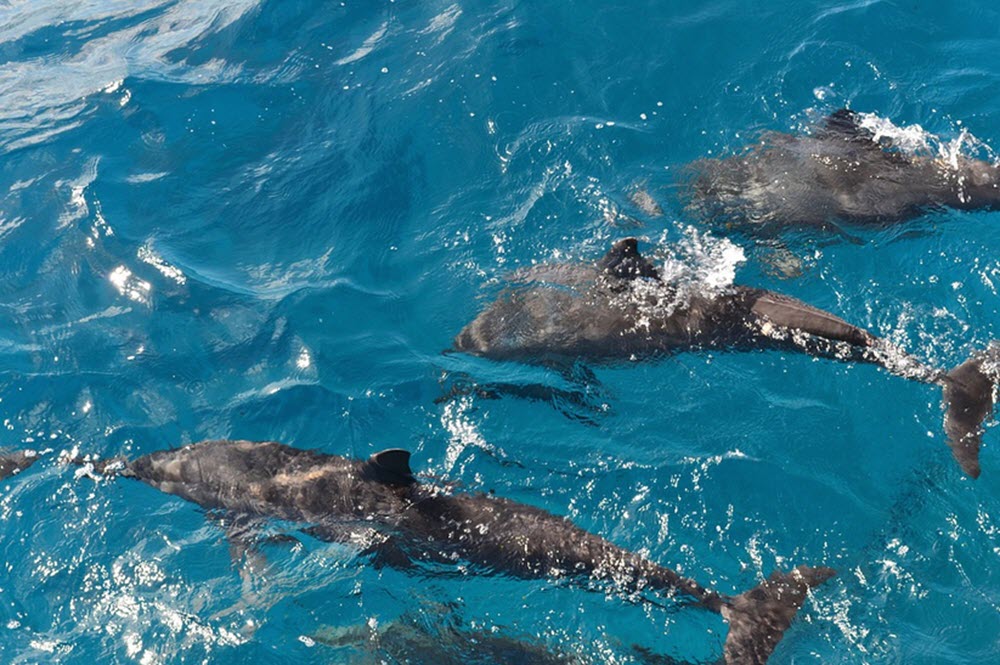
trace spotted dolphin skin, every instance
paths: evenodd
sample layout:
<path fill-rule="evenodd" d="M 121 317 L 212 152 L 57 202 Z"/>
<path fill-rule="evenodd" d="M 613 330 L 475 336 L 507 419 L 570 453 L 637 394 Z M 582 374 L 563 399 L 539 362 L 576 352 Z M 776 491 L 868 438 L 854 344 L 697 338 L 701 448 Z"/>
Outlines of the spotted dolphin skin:
<path fill-rule="evenodd" d="M 1000 168 L 985 161 L 960 156 L 950 159 L 910 154 L 891 145 L 863 126 L 861 114 L 842 108 L 825 119 L 811 134 L 796 135 L 772 132 L 764 133 L 757 144 L 735 157 L 699 160 L 690 165 L 689 210 L 708 221 L 750 232 L 777 230 L 786 226 L 825 227 L 841 222 L 856 224 L 887 224 L 911 219 L 933 209 L 945 207 L 966 210 L 1000 208 Z"/>
<path fill-rule="evenodd" d="M 687 294 L 680 300 L 676 284 L 665 283 L 654 265 L 639 253 L 635 238 L 618 241 L 598 264 L 550 265 L 532 269 L 530 282 L 508 288 L 455 337 L 453 349 L 488 358 L 547 364 L 571 363 L 578 360 L 600 363 L 612 363 L 681 352 L 773 350 L 793 351 L 843 361 L 873 363 L 906 378 L 943 387 L 947 442 L 962 469 L 973 478 L 980 475 L 979 453 L 984 421 L 993 411 L 993 388 L 1000 375 L 1000 346 L 993 344 L 950 372 L 928 367 L 887 342 L 833 315 L 789 297 L 767 290 L 736 285 L 719 292 Z"/>
<path fill-rule="evenodd" d="M 311 535 L 326 540 L 375 542 L 368 552 L 390 565 L 405 566 L 417 560 L 449 564 L 464 560 L 476 569 L 530 580 L 553 576 L 578 580 L 599 580 L 622 592 L 648 591 L 681 596 L 697 607 L 720 614 L 730 624 L 723 657 L 728 665 L 759 665 L 766 662 L 811 589 L 835 575 L 831 568 L 800 566 L 788 573 L 776 572 L 752 590 L 737 596 L 726 596 L 580 528 L 565 519 L 535 507 L 486 494 L 452 493 L 416 481 L 409 465 L 409 452 L 397 449 L 383 451 L 364 461 L 290 447 L 279 443 L 222 440 L 197 443 L 173 450 L 156 452 L 128 462 L 120 459 L 90 462 L 95 473 L 131 477 L 207 508 L 243 519 L 271 518 L 307 524 Z"/>

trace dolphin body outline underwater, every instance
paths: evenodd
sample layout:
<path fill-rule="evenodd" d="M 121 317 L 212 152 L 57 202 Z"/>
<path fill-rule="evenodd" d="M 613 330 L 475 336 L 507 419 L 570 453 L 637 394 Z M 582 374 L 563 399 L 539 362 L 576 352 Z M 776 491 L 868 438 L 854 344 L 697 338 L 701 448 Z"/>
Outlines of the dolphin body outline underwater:
<path fill-rule="evenodd" d="M 686 187 L 687 209 L 710 223 L 752 233 L 777 231 L 787 227 L 836 228 L 839 221 L 857 225 L 888 224 L 912 219 L 929 210 L 944 208 L 965 210 L 1000 209 L 1000 168 L 990 162 L 959 155 L 946 158 L 912 154 L 893 145 L 887 136 L 881 138 L 863 124 L 863 115 L 843 107 L 830 115 L 809 134 L 795 135 L 772 131 L 763 133 L 758 143 L 738 155 L 717 159 L 700 159 L 688 165 L 690 180 Z"/>
<path fill-rule="evenodd" d="M 677 303 L 677 285 L 664 282 L 657 267 L 639 253 L 636 238 L 626 238 L 615 242 L 609 252 L 595 264 L 548 264 L 532 268 L 528 283 L 505 290 L 456 335 L 452 349 L 486 358 L 562 366 L 580 360 L 605 364 L 686 352 L 774 350 L 793 351 L 835 360 L 876 364 L 899 376 L 942 387 L 945 407 L 944 429 L 953 455 L 965 473 L 976 479 L 981 473 L 979 458 L 984 421 L 994 409 L 994 387 L 1000 377 L 1000 344 L 994 342 L 949 372 L 929 367 L 884 340 L 833 315 L 783 294 L 735 284 L 719 292 L 690 294 L 686 302 Z"/>
<path fill-rule="evenodd" d="M 244 527 L 227 535 L 247 538 L 246 521 L 273 519 L 308 524 L 307 533 L 324 541 L 373 543 L 363 551 L 382 564 L 405 568 L 415 561 L 450 564 L 463 560 L 484 571 L 525 579 L 556 577 L 603 582 L 622 592 L 656 591 L 672 597 L 676 593 L 695 606 L 721 615 L 730 626 L 723 650 L 726 665 L 764 665 L 807 598 L 808 591 L 836 574 L 832 568 L 800 566 L 787 573 L 776 571 L 754 588 L 737 596 L 726 596 L 574 525 L 571 521 L 530 505 L 482 493 L 450 493 L 436 486 L 418 482 L 409 466 L 410 453 L 399 448 L 382 451 L 363 461 L 269 442 L 214 440 L 151 453 L 130 461 L 120 458 L 103 460 L 71 459 L 72 463 L 88 466 L 94 474 L 132 478 L 243 523 Z M 25 467 L 18 452 L 0 456 L 0 468 Z"/>

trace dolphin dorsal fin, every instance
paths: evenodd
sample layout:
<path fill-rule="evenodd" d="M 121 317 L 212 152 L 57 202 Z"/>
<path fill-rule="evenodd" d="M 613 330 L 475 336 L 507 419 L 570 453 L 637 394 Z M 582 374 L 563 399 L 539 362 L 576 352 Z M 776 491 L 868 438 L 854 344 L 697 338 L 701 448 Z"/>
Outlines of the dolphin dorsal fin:
<path fill-rule="evenodd" d="M 822 138 L 839 138 L 849 141 L 865 141 L 874 143 L 872 132 L 861 125 L 861 116 L 856 112 L 846 108 L 841 108 L 827 116 L 823 121 L 816 135 Z"/>
<path fill-rule="evenodd" d="M 637 238 L 630 237 L 616 241 L 608 252 L 597 264 L 598 269 L 607 274 L 625 280 L 631 280 L 641 277 L 659 280 L 660 276 L 654 265 L 639 253 Z"/>
<path fill-rule="evenodd" d="M 846 108 L 841 108 L 828 115 L 823 121 L 823 130 L 828 133 L 833 134 L 840 134 L 845 136 L 845 138 L 857 136 L 861 132 L 865 131 L 860 124 L 860 116 L 855 112 Z"/>
<path fill-rule="evenodd" d="M 403 449 L 394 448 L 380 451 L 372 455 L 368 460 L 367 465 L 378 481 L 393 485 L 407 485 L 416 482 L 409 464 L 411 453 Z"/>

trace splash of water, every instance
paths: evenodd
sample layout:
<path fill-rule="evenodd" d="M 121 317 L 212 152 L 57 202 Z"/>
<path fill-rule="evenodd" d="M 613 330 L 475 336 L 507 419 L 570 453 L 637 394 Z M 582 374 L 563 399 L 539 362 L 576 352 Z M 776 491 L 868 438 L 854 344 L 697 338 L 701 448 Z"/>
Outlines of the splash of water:
<path fill-rule="evenodd" d="M 936 157 L 954 169 L 958 168 L 959 158 L 963 156 L 970 157 L 981 156 L 990 161 L 996 161 L 996 155 L 990 147 L 963 127 L 959 131 L 958 135 L 951 139 L 947 139 L 928 131 L 918 124 L 900 126 L 874 113 L 860 113 L 860 126 L 872 133 L 874 141 L 880 143 L 888 141 L 896 148 L 908 154 L 923 156 Z"/>
<path fill-rule="evenodd" d="M 696 287 L 699 293 L 705 295 L 717 295 L 725 291 L 734 283 L 737 267 L 747 260 L 743 248 L 727 238 L 717 238 L 709 232 L 704 232 L 692 227 L 685 227 L 681 241 L 667 244 L 665 237 L 661 239 L 658 246 L 663 249 L 655 254 L 662 261 L 661 274 L 664 282 L 682 287 Z"/>
<path fill-rule="evenodd" d="M 639 315 L 636 321 L 636 329 L 649 329 L 654 321 L 668 318 L 678 311 L 684 310 L 696 299 L 712 299 L 728 291 L 734 283 L 737 267 L 746 260 L 743 249 L 727 238 L 717 238 L 708 232 L 703 232 L 691 227 L 683 227 L 681 240 L 670 242 L 664 233 L 652 255 L 659 265 L 661 280 L 634 280 L 629 289 L 612 299 L 612 303 L 626 309 L 636 308 Z"/>

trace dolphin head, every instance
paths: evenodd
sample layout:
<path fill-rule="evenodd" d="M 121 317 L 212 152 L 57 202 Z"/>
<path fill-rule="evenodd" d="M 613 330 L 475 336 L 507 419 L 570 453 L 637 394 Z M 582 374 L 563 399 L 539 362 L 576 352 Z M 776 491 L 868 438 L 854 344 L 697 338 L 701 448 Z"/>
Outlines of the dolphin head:
<path fill-rule="evenodd" d="M 487 310 L 463 328 L 456 336 L 453 341 L 453 349 L 457 351 L 477 355 L 481 355 L 485 353 L 490 349 L 489 334 L 484 332 L 483 328 L 488 327 L 484 320 L 488 320 Z"/>
<path fill-rule="evenodd" d="M 536 352 L 539 344 L 551 330 L 562 330 L 565 323 L 557 317 L 553 320 L 551 311 L 560 312 L 567 308 L 557 306 L 564 299 L 573 298 L 563 291 L 543 286 L 513 289 L 502 294 L 458 333 L 453 342 L 453 347 L 456 351 L 501 360 L 510 360 L 529 356 Z"/>

